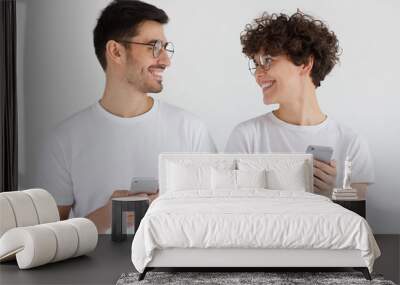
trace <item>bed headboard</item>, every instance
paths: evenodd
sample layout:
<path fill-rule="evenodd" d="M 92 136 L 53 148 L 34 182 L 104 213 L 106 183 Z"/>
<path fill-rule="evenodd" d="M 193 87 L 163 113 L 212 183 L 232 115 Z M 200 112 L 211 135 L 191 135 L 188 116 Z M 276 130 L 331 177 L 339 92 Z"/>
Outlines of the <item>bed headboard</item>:
<path fill-rule="evenodd" d="M 305 180 L 304 184 L 305 191 L 309 192 L 313 192 L 313 159 L 311 154 L 297 153 L 284 153 L 262 154 L 221 154 L 199 153 L 163 153 L 159 155 L 159 186 L 160 194 L 164 193 L 168 190 L 167 187 L 168 182 L 167 171 L 171 164 L 172 163 L 177 163 L 182 165 L 209 166 L 216 166 L 233 169 L 249 169 L 260 166 L 270 169 L 279 168 L 284 170 L 285 168 L 300 164 L 305 166 L 303 168 Z"/>

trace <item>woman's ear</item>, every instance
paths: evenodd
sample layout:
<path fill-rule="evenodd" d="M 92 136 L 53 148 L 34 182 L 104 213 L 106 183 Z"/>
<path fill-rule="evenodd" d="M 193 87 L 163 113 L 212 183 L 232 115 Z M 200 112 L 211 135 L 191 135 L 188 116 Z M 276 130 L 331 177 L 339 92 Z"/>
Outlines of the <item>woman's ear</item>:
<path fill-rule="evenodd" d="M 301 75 L 310 75 L 311 73 L 312 67 L 313 69 L 314 60 L 313 56 L 310 56 L 307 61 L 307 62 L 302 65 L 301 70 Z"/>

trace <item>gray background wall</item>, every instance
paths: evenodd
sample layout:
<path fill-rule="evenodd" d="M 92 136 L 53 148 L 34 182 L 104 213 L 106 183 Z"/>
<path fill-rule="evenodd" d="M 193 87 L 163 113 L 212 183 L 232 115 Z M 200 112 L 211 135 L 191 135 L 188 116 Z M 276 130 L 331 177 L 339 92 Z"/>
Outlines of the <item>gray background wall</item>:
<path fill-rule="evenodd" d="M 263 106 L 261 93 L 247 70 L 247 60 L 241 53 L 239 34 L 247 23 L 264 11 L 294 13 L 297 8 L 324 20 L 336 32 L 343 50 L 341 61 L 318 90 L 321 108 L 330 116 L 351 127 L 368 139 L 375 160 L 376 182 L 370 189 L 367 199 L 367 211 L 368 219 L 375 233 L 400 233 L 400 181 L 398 177 L 400 158 L 400 117 L 399 107 L 400 99 L 398 84 L 400 60 L 398 53 L 400 46 L 398 31 L 400 24 L 400 2 L 395 0 L 379 1 L 292 1 L 288 0 L 218 1 L 207 0 L 203 1 L 151 0 L 150 2 L 162 8 L 169 14 L 171 21 L 166 27 L 167 38 L 175 43 L 176 51 L 171 68 L 167 71 L 164 92 L 157 97 L 191 111 L 203 118 L 215 140 L 220 151 L 224 149 L 225 143 L 232 128 L 241 121 L 269 111 L 277 106 Z M 17 0 L 18 34 L 18 86 L 20 153 L 20 180 L 21 188 L 31 187 L 34 163 L 45 133 L 54 125 L 73 113 L 96 101 L 100 98 L 104 84 L 104 75 L 95 57 L 92 42 L 92 31 L 99 13 L 108 4 L 107 0 Z"/>

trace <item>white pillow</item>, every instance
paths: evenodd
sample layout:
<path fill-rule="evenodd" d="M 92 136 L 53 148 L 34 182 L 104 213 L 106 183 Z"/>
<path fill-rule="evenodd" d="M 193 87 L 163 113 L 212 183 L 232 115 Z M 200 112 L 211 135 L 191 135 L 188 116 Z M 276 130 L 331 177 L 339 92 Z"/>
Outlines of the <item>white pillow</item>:
<path fill-rule="evenodd" d="M 212 168 L 211 173 L 211 189 L 215 190 L 222 189 L 229 189 L 234 190 L 244 188 L 266 188 L 267 184 L 266 170 L 230 170 L 218 169 Z"/>
<path fill-rule="evenodd" d="M 237 188 L 267 188 L 267 172 L 264 168 L 263 170 L 238 170 L 236 171 L 237 177 Z"/>
<path fill-rule="evenodd" d="M 210 189 L 211 171 L 211 167 L 207 166 L 203 166 L 199 167 L 191 165 L 183 165 L 170 162 L 168 166 L 167 188 L 172 191 L 180 191 L 198 189 Z"/>
<path fill-rule="evenodd" d="M 271 170 L 267 172 L 267 176 L 268 186 L 269 189 L 278 190 L 282 190 L 301 191 L 305 192 L 307 188 L 306 187 L 307 184 L 305 175 L 304 174 L 304 166 L 299 165 L 296 167 L 291 169 L 283 170 Z"/>
<path fill-rule="evenodd" d="M 300 160 L 288 158 L 283 159 L 281 158 L 277 158 L 273 159 L 238 159 L 238 168 L 241 170 L 259 170 L 266 169 L 267 175 L 267 189 L 280 190 L 305 191 L 312 188 L 311 182 L 309 178 L 310 174 L 308 165 L 304 160 Z"/>
<path fill-rule="evenodd" d="M 236 170 L 224 169 L 220 169 L 212 168 L 211 171 L 211 189 L 215 190 L 222 189 L 229 189 L 233 190 L 236 189 Z"/>

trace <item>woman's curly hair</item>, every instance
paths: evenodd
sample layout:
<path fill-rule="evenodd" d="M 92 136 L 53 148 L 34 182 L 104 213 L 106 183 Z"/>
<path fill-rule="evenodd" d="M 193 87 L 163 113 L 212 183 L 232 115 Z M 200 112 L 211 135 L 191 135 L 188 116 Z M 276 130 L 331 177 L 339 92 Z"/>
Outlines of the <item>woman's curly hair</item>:
<path fill-rule="evenodd" d="M 245 25 L 245 29 L 241 34 L 240 38 L 243 49 L 243 53 L 250 57 L 252 57 L 260 51 L 265 52 L 272 56 L 287 55 L 292 62 L 296 65 L 306 64 L 311 57 L 314 59 L 311 76 L 313 82 L 316 87 L 320 86 L 320 82 L 324 80 L 325 76 L 332 70 L 334 66 L 339 60 L 340 50 L 336 36 L 333 32 L 328 30 L 327 26 L 323 22 L 301 12 L 298 11 L 290 16 L 283 14 L 271 14 L 265 13 L 259 18 L 255 19 L 253 23 Z"/>

